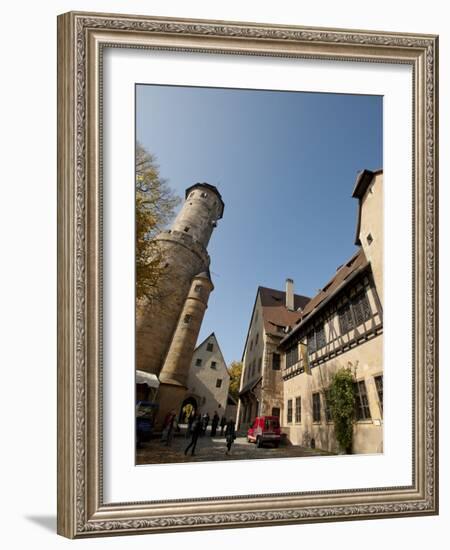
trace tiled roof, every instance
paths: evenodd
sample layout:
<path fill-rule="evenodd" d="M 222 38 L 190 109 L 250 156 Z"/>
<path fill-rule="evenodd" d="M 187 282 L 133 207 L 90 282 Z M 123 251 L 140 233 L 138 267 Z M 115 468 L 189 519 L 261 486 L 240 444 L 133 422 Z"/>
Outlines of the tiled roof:
<path fill-rule="evenodd" d="M 291 311 L 286 308 L 286 292 L 264 287 L 258 287 L 262 308 L 264 324 L 264 328 L 267 333 L 282 336 L 283 332 L 278 327 L 294 326 L 301 316 L 301 312 L 296 310 L 303 308 L 310 300 L 309 298 L 301 295 L 294 294 L 294 307 L 295 311 Z"/>
<path fill-rule="evenodd" d="M 344 286 L 351 275 L 366 268 L 369 264 L 362 248 L 359 248 L 357 252 L 343 265 L 338 268 L 334 276 L 328 282 L 305 306 L 301 314 L 297 320 L 297 327 L 302 323 L 312 316 L 325 300 L 327 301 L 340 290 Z M 283 342 L 289 339 L 290 335 L 297 331 L 295 326 L 292 331 L 283 340 Z"/>

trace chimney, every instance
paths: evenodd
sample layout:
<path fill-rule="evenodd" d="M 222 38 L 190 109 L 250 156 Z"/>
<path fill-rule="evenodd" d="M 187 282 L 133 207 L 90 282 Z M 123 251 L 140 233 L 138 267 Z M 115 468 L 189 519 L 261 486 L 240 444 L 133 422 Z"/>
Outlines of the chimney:
<path fill-rule="evenodd" d="M 292 279 L 288 278 L 287 280 L 286 278 L 286 300 L 285 304 L 287 309 L 291 311 L 295 310 L 294 309 L 294 282 Z"/>

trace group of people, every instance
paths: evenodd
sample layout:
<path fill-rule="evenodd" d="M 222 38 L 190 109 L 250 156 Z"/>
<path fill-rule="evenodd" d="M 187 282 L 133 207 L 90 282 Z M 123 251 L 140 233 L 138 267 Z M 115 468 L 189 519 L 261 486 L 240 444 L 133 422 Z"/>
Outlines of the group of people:
<path fill-rule="evenodd" d="M 202 415 L 196 414 L 195 410 L 192 410 L 187 420 L 187 431 L 186 436 L 190 435 L 192 430 L 192 426 L 195 421 L 199 419 L 201 426 L 200 435 L 205 435 L 211 419 L 207 412 Z M 220 434 L 222 436 L 224 435 L 224 431 L 227 424 L 227 421 L 224 415 L 221 419 L 215 410 L 211 423 L 210 437 L 216 437 L 219 424 L 221 429 Z"/>
<path fill-rule="evenodd" d="M 184 452 L 186 456 L 191 448 L 191 457 L 195 454 L 196 445 L 199 437 L 205 435 L 209 424 L 210 418 L 209 414 L 205 413 L 202 415 L 198 414 L 193 410 L 188 419 L 188 426 L 186 436 L 191 438 L 189 443 Z M 211 424 L 211 437 L 215 437 L 220 423 L 221 432 L 220 433 L 221 436 L 225 435 L 227 447 L 226 455 L 230 453 L 232 444 L 236 438 L 235 424 L 233 418 L 227 421 L 224 415 L 221 419 L 215 410 Z"/>
<path fill-rule="evenodd" d="M 226 455 L 230 453 L 232 445 L 236 437 L 235 421 L 232 419 L 227 420 L 223 415 L 221 419 L 215 410 L 212 421 L 208 413 L 199 414 L 192 410 L 187 420 L 187 428 L 186 437 L 190 437 L 190 441 L 183 454 L 187 455 L 189 450 L 191 450 L 191 457 L 195 454 L 198 438 L 205 435 L 211 420 L 211 427 L 210 436 L 215 438 L 220 424 L 220 436 L 225 436 L 226 444 Z M 171 410 L 166 416 L 164 420 L 161 436 L 161 442 L 168 446 L 170 445 L 175 431 L 180 431 L 177 420 L 175 410 Z"/>

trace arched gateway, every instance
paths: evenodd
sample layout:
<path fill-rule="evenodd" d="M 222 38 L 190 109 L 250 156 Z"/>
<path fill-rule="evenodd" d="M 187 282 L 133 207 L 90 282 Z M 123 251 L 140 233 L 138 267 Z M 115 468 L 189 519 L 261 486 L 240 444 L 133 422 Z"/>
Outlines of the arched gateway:
<path fill-rule="evenodd" d="M 179 413 L 179 421 L 180 423 L 184 423 L 186 419 L 186 416 L 190 415 L 191 410 L 198 411 L 198 406 L 197 402 L 195 398 L 191 396 L 189 396 L 182 402 Z"/>

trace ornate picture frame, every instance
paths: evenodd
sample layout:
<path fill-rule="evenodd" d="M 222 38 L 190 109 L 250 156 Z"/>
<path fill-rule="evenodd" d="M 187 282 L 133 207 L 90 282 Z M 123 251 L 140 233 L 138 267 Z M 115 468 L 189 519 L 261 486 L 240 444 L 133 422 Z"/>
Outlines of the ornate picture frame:
<path fill-rule="evenodd" d="M 438 37 L 431 35 L 298 27 L 246 23 L 71 12 L 58 17 L 58 533 L 69 538 L 96 536 L 272 525 L 426 515 L 438 513 L 438 201 Z M 102 318 L 102 184 L 102 56 L 105 47 L 229 54 L 403 64 L 411 65 L 413 76 L 413 166 L 412 170 L 413 238 L 413 356 L 412 484 L 407 486 L 334 490 L 313 492 L 266 494 L 168 501 L 131 502 L 105 503 L 103 497 Z"/>

